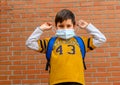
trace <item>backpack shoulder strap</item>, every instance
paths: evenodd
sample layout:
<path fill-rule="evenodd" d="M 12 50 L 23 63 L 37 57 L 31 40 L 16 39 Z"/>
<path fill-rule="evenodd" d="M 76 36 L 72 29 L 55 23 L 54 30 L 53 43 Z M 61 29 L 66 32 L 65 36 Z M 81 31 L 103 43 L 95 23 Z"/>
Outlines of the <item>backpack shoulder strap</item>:
<path fill-rule="evenodd" d="M 82 53 L 82 55 L 84 67 L 86 69 L 85 61 L 84 60 L 86 52 L 85 46 L 83 41 L 81 37 L 75 36 L 74 37 L 77 41 L 79 45 L 81 53 Z"/>
<path fill-rule="evenodd" d="M 47 63 L 46 66 L 46 70 L 48 70 L 49 64 L 50 59 L 53 47 L 57 37 L 55 36 L 51 38 L 48 43 L 46 54 Z"/>

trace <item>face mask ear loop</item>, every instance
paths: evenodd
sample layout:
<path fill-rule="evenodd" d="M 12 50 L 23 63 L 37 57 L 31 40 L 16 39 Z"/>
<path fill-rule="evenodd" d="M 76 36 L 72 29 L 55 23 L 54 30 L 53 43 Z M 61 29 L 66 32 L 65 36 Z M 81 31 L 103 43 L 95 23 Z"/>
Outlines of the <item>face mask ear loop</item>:
<path fill-rule="evenodd" d="M 56 31 L 55 26 L 52 26 L 52 31 L 55 35 Z"/>
<path fill-rule="evenodd" d="M 79 28 L 77 24 L 76 23 L 75 30 L 76 34 L 78 34 Z"/>

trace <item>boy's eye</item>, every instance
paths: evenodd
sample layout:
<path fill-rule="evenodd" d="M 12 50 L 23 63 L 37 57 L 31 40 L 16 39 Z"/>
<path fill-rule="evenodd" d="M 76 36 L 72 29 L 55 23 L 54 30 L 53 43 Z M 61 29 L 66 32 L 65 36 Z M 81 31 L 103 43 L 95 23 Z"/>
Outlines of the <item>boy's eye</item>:
<path fill-rule="evenodd" d="M 61 28 L 65 27 L 63 25 L 59 25 L 60 29 Z"/>
<path fill-rule="evenodd" d="M 71 25 L 67 25 L 68 28 L 72 26 Z"/>

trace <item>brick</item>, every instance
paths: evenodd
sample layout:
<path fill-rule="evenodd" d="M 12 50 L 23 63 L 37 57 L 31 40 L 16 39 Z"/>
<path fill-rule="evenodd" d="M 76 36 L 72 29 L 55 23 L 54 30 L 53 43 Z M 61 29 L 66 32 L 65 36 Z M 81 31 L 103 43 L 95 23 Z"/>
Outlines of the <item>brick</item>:
<path fill-rule="evenodd" d="M 106 48 L 107 52 L 120 52 L 120 48 L 116 47 L 117 48 L 113 47 L 109 47 L 111 48 Z"/>
<path fill-rule="evenodd" d="M 39 13 L 40 12 L 44 13 L 48 13 L 52 12 L 52 9 L 38 9 L 35 11 Z"/>
<path fill-rule="evenodd" d="M 102 13 L 107 14 L 114 14 L 115 12 L 114 10 L 104 10 L 104 12 Z M 116 13 L 117 12 L 119 11 L 116 11 Z"/>
<path fill-rule="evenodd" d="M 26 65 L 29 64 L 27 65 L 34 64 L 39 64 L 41 62 L 38 60 L 26 60 L 28 61 L 24 61 L 20 62 L 24 65 L 25 63 Z"/>
<path fill-rule="evenodd" d="M 36 14 L 23 14 L 22 17 L 25 18 L 37 17 L 40 15 Z"/>
<path fill-rule="evenodd" d="M 20 70 L 14 70 L 13 74 L 14 73 L 15 74 L 13 75 L 22 74 L 24 73 Z"/>
<path fill-rule="evenodd" d="M 48 78 L 50 76 L 46 74 L 41 74 L 43 75 L 37 75 L 36 78 L 41 78 L 39 79 L 44 78 Z"/>
<path fill-rule="evenodd" d="M 96 78 L 88 77 L 90 78 L 85 78 L 86 82 L 96 82 L 97 81 Z"/>
<path fill-rule="evenodd" d="M 112 85 L 112 83 L 108 83 L 110 82 L 106 83 L 96 83 L 93 85 Z"/>
<path fill-rule="evenodd" d="M 13 84 L 21 84 L 21 80 L 13 80 Z"/>
<path fill-rule="evenodd" d="M 0 80 L 7 80 L 7 76 L 0 76 Z"/>
<path fill-rule="evenodd" d="M 29 69 L 35 69 L 37 67 L 35 65 L 31 65 L 26 67 Z"/>
<path fill-rule="evenodd" d="M 13 64 L 16 65 L 20 65 L 21 63 L 21 61 L 13 61 Z"/>
<path fill-rule="evenodd" d="M 25 70 L 24 69 L 23 74 L 40 74 L 40 70 Z"/>
<path fill-rule="evenodd" d="M 29 59 L 35 57 L 30 55 L 36 55 L 36 52 L 32 52 L 32 50 L 29 50 L 27 51 L 22 52 L 22 55 L 26 55 L 26 53 L 29 57 Z"/>
<path fill-rule="evenodd" d="M 98 68 L 97 67 L 97 72 L 107 72 L 106 68 L 102 67 Z"/>
<path fill-rule="evenodd" d="M 42 4 L 41 3 L 43 4 L 52 2 L 49 0 L 47 0 L 43 1 L 45 0 L 38 1 L 40 0 L 36 0 L 37 5 L 38 4 Z"/>
<path fill-rule="evenodd" d="M 103 4 L 100 2 L 94 2 L 94 6 L 101 6 Z"/>
<path fill-rule="evenodd" d="M 106 82 L 107 78 L 101 77 L 102 78 L 97 78 L 98 82 Z"/>
<path fill-rule="evenodd" d="M 26 60 L 26 56 L 22 56 L 18 55 L 19 56 L 12 56 L 8 58 L 11 60 Z"/>
<path fill-rule="evenodd" d="M 95 52 L 102 53 L 104 52 L 104 48 L 99 48 L 95 50 L 97 51 Z"/>
<path fill-rule="evenodd" d="M 98 72 L 100 73 L 94 73 L 94 76 L 97 77 L 107 77 L 105 76 L 110 77 L 111 75 L 111 73 L 107 73 L 107 72 L 102 73 Z"/>
<path fill-rule="evenodd" d="M 36 65 L 36 68 L 39 69 L 45 69 L 45 64 L 39 65 L 40 64 Z"/>
<path fill-rule="evenodd" d="M 102 62 L 104 63 L 93 63 L 92 65 L 96 67 L 100 67 L 105 66 L 103 67 L 107 66 L 106 67 L 110 66 L 110 63 L 106 63 Z"/>
<path fill-rule="evenodd" d="M 8 66 L 4 65 L 0 65 L 0 71 L 5 70 L 3 71 L 8 70 Z"/>
<path fill-rule="evenodd" d="M 95 62 L 97 60 L 94 58 L 88 58 L 87 56 L 86 61 L 87 62 Z"/>
<path fill-rule="evenodd" d="M 119 66 L 120 64 L 119 62 L 112 62 L 112 66 Z"/>
<path fill-rule="evenodd" d="M 37 77 L 34 75 L 28 75 L 28 77 L 27 75 L 28 79 L 35 79 Z"/>
<path fill-rule="evenodd" d="M 9 70 L 25 70 L 26 68 L 26 66 L 22 66 L 16 65 L 18 66 L 11 66 L 10 65 Z"/>
<path fill-rule="evenodd" d="M 85 73 L 85 78 L 90 77 L 92 77 L 94 75 L 90 73 Z"/>
<path fill-rule="evenodd" d="M 112 76 L 120 76 L 120 72 L 112 72 Z"/>
<path fill-rule="evenodd" d="M 109 54 L 107 53 L 96 53 L 91 55 L 94 57 L 102 57 L 109 56 Z M 107 47 L 107 49 L 108 49 L 108 48 Z"/>
<path fill-rule="evenodd" d="M 4 85 L 5 84 L 11 84 L 11 81 L 9 80 L 2 80 L 4 81 L 0 81 L 0 84 Z"/>
<path fill-rule="evenodd" d="M 115 6 L 107 6 L 107 9 L 110 10 L 114 10 L 115 8 Z"/>
<path fill-rule="evenodd" d="M 10 76 L 9 79 L 25 79 L 27 77 L 24 75 L 21 75 L 17 76 Z"/>
<path fill-rule="evenodd" d="M 96 60 L 100 62 L 105 62 L 106 60 L 107 59 L 100 57 L 102 58 L 97 58 Z"/>
<path fill-rule="evenodd" d="M 13 55 L 17 56 L 15 55 L 21 55 L 21 52 L 13 52 Z"/>
<path fill-rule="evenodd" d="M 84 7 L 85 6 L 90 7 L 88 6 L 93 6 L 93 2 L 83 2 L 85 3 L 81 3 L 80 6 Z"/>
<path fill-rule="evenodd" d="M 0 46 L 11 46 L 12 44 L 12 42 L 2 42 L 4 43 L 0 43 Z"/>
<path fill-rule="evenodd" d="M 65 0 L 61 0 L 61 2 L 77 2 L 77 0 L 68 0 L 70 1 Z"/>
<path fill-rule="evenodd" d="M 111 81 L 115 81 L 113 82 L 118 81 L 119 81 L 120 76 L 119 78 L 119 76 L 115 77 L 113 76 L 109 78 L 108 79 L 109 83 Z"/>
<path fill-rule="evenodd" d="M 113 1 L 115 2 L 111 1 L 105 1 L 107 2 L 102 2 L 103 5 L 114 5 L 119 3 L 119 1 Z"/>
<path fill-rule="evenodd" d="M 11 71 L 0 71 L 0 75 L 10 75 L 11 73 Z M 6 70 L 6 69 L 5 68 L 5 70 Z"/>
<path fill-rule="evenodd" d="M 94 6 L 96 7 L 91 7 L 89 8 L 90 12 L 92 9 L 93 11 L 100 10 L 98 11 L 102 10 L 100 11 L 105 10 L 106 10 L 106 7 L 104 6 Z"/>
<path fill-rule="evenodd" d="M 41 83 L 48 83 L 49 82 L 48 78 L 44 79 L 41 79 Z"/>
<path fill-rule="evenodd" d="M 1 47 L 0 50 L 3 52 L 0 52 L 4 54 L 4 52 L 9 50 L 9 47 L 4 46 L 6 47 Z M 0 54 L 2 55 L 0 56 L 6 56 L 4 55 Z"/>
<path fill-rule="evenodd" d="M 119 62 L 120 60 L 120 58 L 112 57 L 111 58 L 107 58 L 106 61 L 111 62 L 115 61 L 113 62 Z"/>
<path fill-rule="evenodd" d="M 1 33 L 0 36 L 3 37 L 8 37 L 12 35 L 9 33 Z"/>
<path fill-rule="evenodd" d="M 25 50 L 25 47 L 22 46 L 20 47 L 21 46 L 17 47 L 13 46 L 15 47 L 10 47 L 11 52 L 12 51 L 21 50 Z"/>
<path fill-rule="evenodd" d="M 87 82 L 84 84 L 88 85 L 92 85 L 91 82 Z"/>
<path fill-rule="evenodd" d="M 25 1 L 7 1 L 9 5 L 24 5 L 25 3 Z"/>
<path fill-rule="evenodd" d="M 7 1 L 2 1 L 1 0 L 0 5 L 7 5 Z"/>
<path fill-rule="evenodd" d="M 117 42 L 112 42 L 110 43 L 109 43 L 111 47 L 118 47 L 119 45 L 119 43 Z"/>
<path fill-rule="evenodd" d="M 8 32 L 8 28 L 1 28 L 0 30 L 1 34 L 3 32 Z M 2 21 L 2 20 L 1 19 L 1 21 Z"/>
<path fill-rule="evenodd" d="M 12 43 L 14 44 L 12 45 L 17 46 L 24 46 L 25 45 L 25 41 L 16 42 L 18 41 Z"/>
<path fill-rule="evenodd" d="M 25 28 L 13 28 L 9 29 L 9 32 L 20 32 L 25 31 Z M 16 18 L 15 22 L 18 21 Z M 20 21 L 20 20 L 19 19 L 19 21 Z"/>
<path fill-rule="evenodd" d="M 2 61 L 1 60 L 0 65 L 11 65 L 13 63 L 10 61 Z"/>
<path fill-rule="evenodd" d="M 120 68 L 118 67 L 113 67 L 106 69 L 110 72 L 116 72 L 120 70 Z"/>
<path fill-rule="evenodd" d="M 4 60 L 8 60 L 8 57 L 2 56 L 0 57 L 0 61 Z"/>
<path fill-rule="evenodd" d="M 96 69 L 94 68 L 90 68 L 85 71 L 89 72 L 96 72 Z"/>
<path fill-rule="evenodd" d="M 23 38 L 9 38 L 10 41 L 23 41 L 25 39 Z"/>
<path fill-rule="evenodd" d="M 33 81 L 29 80 L 22 80 L 22 84 L 31 84 L 40 83 L 40 80 L 31 80 Z"/>
<path fill-rule="evenodd" d="M 14 8 L 17 10 L 22 8 L 23 9 L 33 9 L 38 8 L 36 4 L 36 6 L 34 5 L 23 5 L 25 6 L 19 5 L 14 5 Z"/>
<path fill-rule="evenodd" d="M 33 56 L 28 56 L 27 59 L 29 60 L 33 60 L 37 57 Z M 30 55 L 32 55 L 31 53 Z M 28 52 L 28 54 L 29 54 L 29 53 Z"/>
<path fill-rule="evenodd" d="M 13 7 L 9 6 L 5 5 L 7 6 L 1 6 L 1 9 L 7 10 L 11 10 L 12 8 Z"/>
<path fill-rule="evenodd" d="M 5 37 L 4 38 L 2 37 L 1 36 L 0 41 L 2 42 L 6 41 L 5 42 L 9 40 Z"/>
<path fill-rule="evenodd" d="M 114 83 L 112 84 L 114 85 L 120 85 L 120 82 L 116 82 Z"/>
<path fill-rule="evenodd" d="M 116 6 L 116 9 L 119 10 L 120 8 L 120 6 Z"/>

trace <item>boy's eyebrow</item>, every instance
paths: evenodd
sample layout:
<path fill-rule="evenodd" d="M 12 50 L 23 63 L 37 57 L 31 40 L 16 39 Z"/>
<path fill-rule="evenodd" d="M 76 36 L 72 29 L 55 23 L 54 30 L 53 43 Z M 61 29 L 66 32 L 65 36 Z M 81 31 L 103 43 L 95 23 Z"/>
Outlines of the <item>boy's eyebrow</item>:
<path fill-rule="evenodd" d="M 63 26 L 63 24 L 59 24 L 58 26 Z"/>
<path fill-rule="evenodd" d="M 57 26 L 63 27 L 65 25 L 59 25 Z"/>

